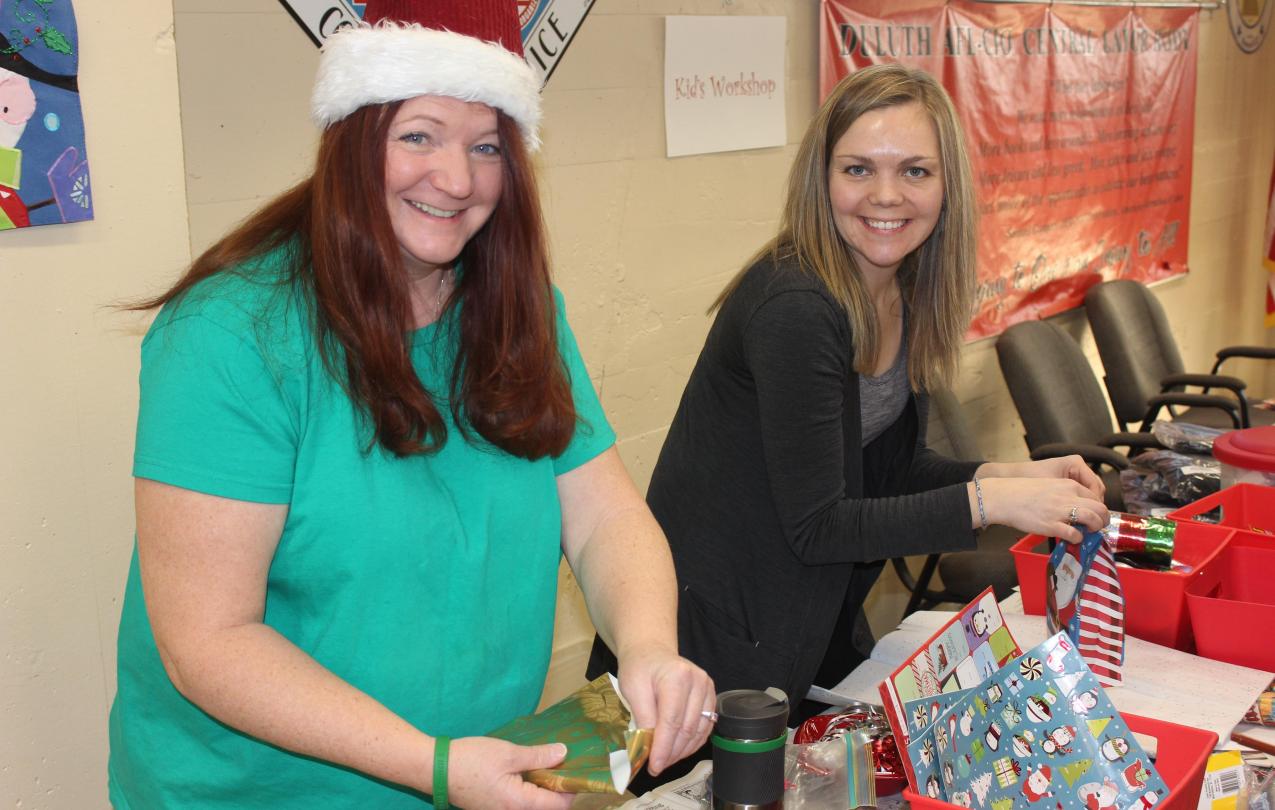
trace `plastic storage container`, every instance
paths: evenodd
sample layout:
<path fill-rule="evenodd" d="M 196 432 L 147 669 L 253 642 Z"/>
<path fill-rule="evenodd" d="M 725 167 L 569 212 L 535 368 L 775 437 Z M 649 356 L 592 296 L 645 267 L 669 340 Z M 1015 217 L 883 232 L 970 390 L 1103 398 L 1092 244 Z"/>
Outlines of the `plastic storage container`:
<path fill-rule="evenodd" d="M 1213 446 L 1213 455 L 1221 464 L 1221 486 L 1226 487 L 1239 483 L 1249 483 L 1267 486 L 1275 486 L 1275 425 L 1270 425 L 1229 432 L 1217 438 Z"/>
<path fill-rule="evenodd" d="M 1168 517 L 1177 521 L 1191 520 L 1220 508 L 1219 524 L 1249 531 L 1262 531 L 1275 534 L 1275 487 L 1261 486 L 1256 484 L 1244 483 L 1229 487 L 1171 512 Z"/>
<path fill-rule="evenodd" d="M 1119 566 L 1118 571 L 1126 604 L 1125 627 L 1127 635 L 1189 652 L 1194 651 L 1191 623 L 1186 605 L 1185 590 L 1193 575 L 1207 567 L 1223 547 L 1234 530 L 1230 528 L 1186 521 L 1178 525 L 1175 537 L 1174 561 L 1190 567 L 1189 571 L 1155 571 Z M 1045 612 L 1046 569 L 1049 551 L 1046 540 L 1039 535 L 1027 535 L 1011 548 L 1017 571 L 1024 612 L 1042 616 Z"/>
<path fill-rule="evenodd" d="M 1216 733 L 1122 712 L 1122 717 L 1134 733 L 1156 738 L 1154 766 L 1170 788 L 1170 795 L 1154 806 L 1159 810 L 1195 810 L 1200 794 L 1207 757 L 1219 740 Z M 916 794 L 908 788 L 902 794 L 914 810 L 951 810 L 960 806 Z"/>
<path fill-rule="evenodd" d="M 1275 671 L 1275 644 L 1271 644 L 1270 633 L 1275 626 L 1275 536 L 1237 531 L 1212 563 L 1191 580 L 1186 591 L 1188 608 L 1198 654 L 1209 658 L 1268 671 Z"/>

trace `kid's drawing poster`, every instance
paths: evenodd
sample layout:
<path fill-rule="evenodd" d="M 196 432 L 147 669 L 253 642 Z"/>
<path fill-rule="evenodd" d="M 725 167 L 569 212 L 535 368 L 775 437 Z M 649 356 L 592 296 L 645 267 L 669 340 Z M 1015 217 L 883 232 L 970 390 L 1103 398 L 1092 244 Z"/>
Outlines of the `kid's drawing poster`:
<path fill-rule="evenodd" d="M 907 751 L 907 744 L 914 734 L 909 721 L 909 711 L 915 713 L 918 700 L 956 692 L 978 686 L 1007 662 L 1019 656 L 1021 652 L 1005 624 L 991 587 L 964 607 L 910 658 L 881 683 L 879 690 L 901 753 Z M 904 753 L 904 766 L 914 787 L 918 787 L 912 763 Z"/>
<path fill-rule="evenodd" d="M 78 37 L 72 0 L 0 0 L 0 230 L 93 219 L 93 209 L 83 123 L 78 91 Z"/>

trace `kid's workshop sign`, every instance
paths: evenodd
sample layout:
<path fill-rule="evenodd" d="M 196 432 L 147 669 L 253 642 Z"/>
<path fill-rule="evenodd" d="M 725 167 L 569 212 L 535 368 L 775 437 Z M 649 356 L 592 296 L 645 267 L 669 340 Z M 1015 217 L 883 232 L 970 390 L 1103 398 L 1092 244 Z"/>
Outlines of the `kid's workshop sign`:
<path fill-rule="evenodd" d="M 1197 9 L 981 3 L 968 0 L 901 2 L 894 0 L 822 0 L 820 72 L 822 96 L 852 70 L 882 62 L 897 62 L 924 69 L 940 79 L 952 97 L 967 134 L 980 210 L 977 307 L 968 338 L 996 335 L 1015 322 L 1043 317 L 1080 305 L 1086 288 L 1104 279 L 1127 278 L 1150 281 L 1186 272 L 1196 79 Z"/>
<path fill-rule="evenodd" d="M 517 0 L 525 59 L 540 76 L 543 86 L 551 75 L 593 4 L 594 0 Z M 365 3 L 351 0 L 280 0 L 284 7 L 317 46 L 321 47 L 326 38 L 342 28 L 355 25 L 363 18 Z"/>

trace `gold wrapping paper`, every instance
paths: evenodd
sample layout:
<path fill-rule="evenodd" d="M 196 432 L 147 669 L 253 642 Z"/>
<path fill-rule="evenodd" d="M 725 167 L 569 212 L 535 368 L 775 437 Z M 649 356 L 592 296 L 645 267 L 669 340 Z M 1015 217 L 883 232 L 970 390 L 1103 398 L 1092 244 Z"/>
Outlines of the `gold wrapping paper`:
<path fill-rule="evenodd" d="M 618 693 L 613 676 L 603 675 L 561 701 L 534 715 L 517 718 L 488 735 L 522 745 L 537 745 L 558 742 L 565 744 L 568 750 L 566 758 L 557 768 L 528 771 L 524 777 L 534 784 L 554 791 L 572 793 L 623 793 L 629 782 L 643 766 L 650 752 L 653 729 L 635 729 L 629 710 Z"/>

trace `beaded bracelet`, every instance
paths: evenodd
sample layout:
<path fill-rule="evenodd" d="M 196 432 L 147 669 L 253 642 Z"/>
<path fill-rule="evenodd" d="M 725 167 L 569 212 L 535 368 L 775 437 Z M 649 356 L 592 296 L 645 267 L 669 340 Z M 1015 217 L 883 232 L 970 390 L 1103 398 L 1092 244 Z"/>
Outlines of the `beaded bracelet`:
<path fill-rule="evenodd" d="M 443 736 L 435 736 L 432 796 L 435 810 L 447 810 L 450 806 L 448 800 L 448 788 L 447 781 L 450 738 Z"/>
<path fill-rule="evenodd" d="M 974 476 L 973 481 L 977 502 L 978 511 L 980 523 L 980 530 L 984 530 L 988 528 L 988 523 L 984 505 L 980 479 Z"/>

